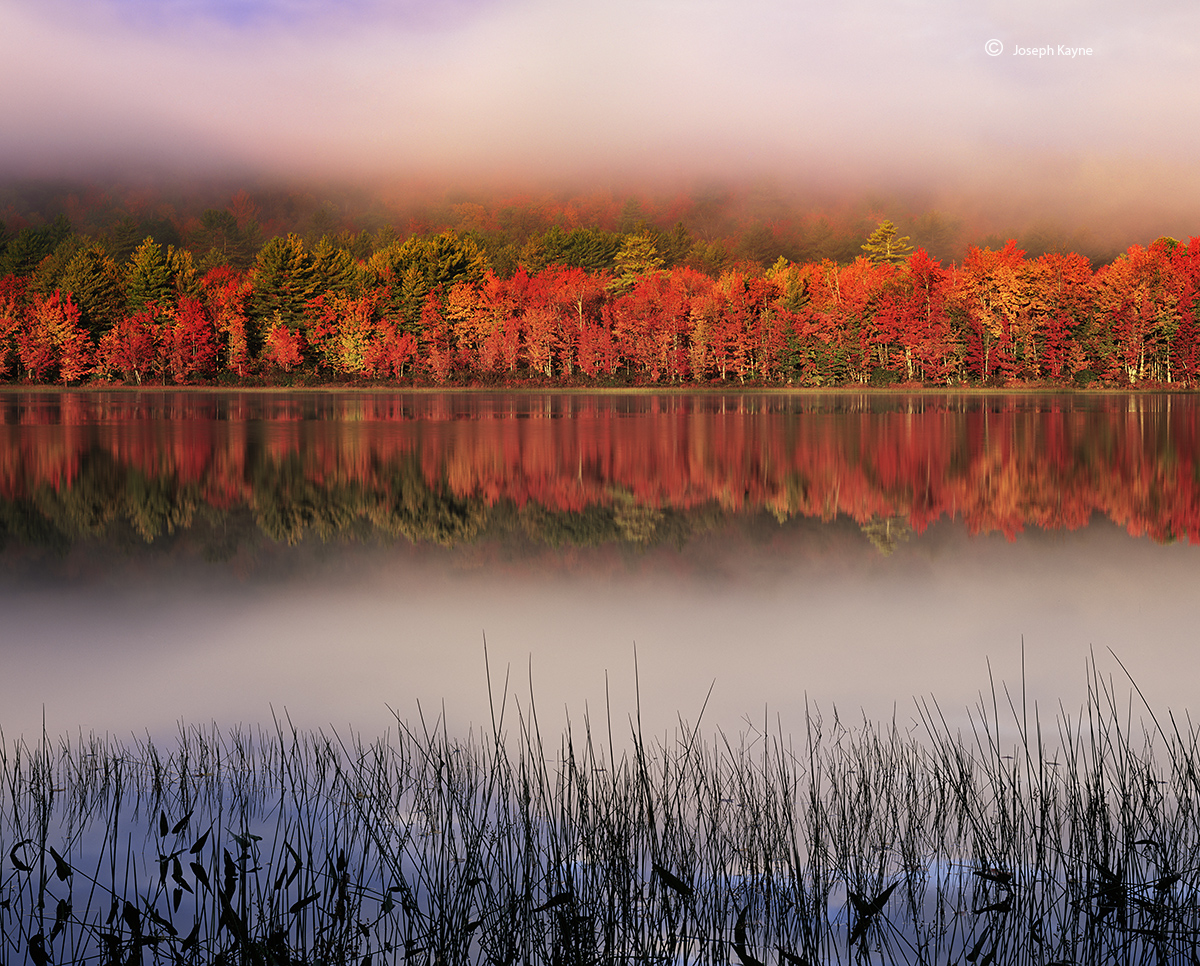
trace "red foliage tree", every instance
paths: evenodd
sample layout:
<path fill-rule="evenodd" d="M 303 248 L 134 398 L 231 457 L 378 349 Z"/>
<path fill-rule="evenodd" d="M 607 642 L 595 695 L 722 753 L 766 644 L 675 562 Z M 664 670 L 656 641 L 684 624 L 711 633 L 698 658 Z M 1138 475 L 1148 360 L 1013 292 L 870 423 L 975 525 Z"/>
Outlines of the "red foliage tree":
<path fill-rule="evenodd" d="M 19 329 L 24 310 L 25 281 L 12 273 L 0 280 L 0 379 L 6 377 L 15 354 L 14 338 Z"/>
<path fill-rule="evenodd" d="M 155 317 L 154 308 L 152 304 L 144 310 L 119 319 L 101 338 L 97 350 L 97 368 L 109 375 L 115 375 L 140 385 L 146 377 L 162 371 L 163 361 L 160 342 L 162 328 Z"/>
<path fill-rule="evenodd" d="M 1017 354 L 1019 344 L 1023 342 L 1021 320 L 1028 317 L 1029 290 L 1024 251 L 1016 248 L 1015 242 L 1011 240 L 1000 250 L 971 248 L 956 275 L 950 296 L 953 303 L 961 308 L 966 318 L 967 366 L 976 379 L 986 381 L 997 375 L 1006 380 L 1014 378 L 1020 360 Z M 1029 363 L 1036 366 L 1036 360 L 1029 359 Z"/>
<path fill-rule="evenodd" d="M 381 320 L 376 327 L 375 336 L 367 350 L 363 363 L 363 372 L 371 378 L 388 378 L 403 379 L 412 370 L 417 359 L 418 349 L 417 340 L 410 332 L 400 331 L 392 320 Z"/>
<path fill-rule="evenodd" d="M 262 360 L 287 372 L 303 363 L 303 338 L 299 331 L 291 328 L 280 322 L 275 322 L 268 329 L 264 344 Z"/>
<path fill-rule="evenodd" d="M 225 368 L 239 376 L 247 376 L 251 370 L 252 362 L 249 351 L 246 306 L 246 301 L 251 289 L 251 283 L 247 276 L 227 266 L 220 266 L 211 270 L 202 278 L 200 283 L 213 325 L 220 338 L 220 350 L 224 356 Z"/>
<path fill-rule="evenodd" d="M 69 295 L 65 296 L 56 290 L 48 296 L 34 294 L 25 318 L 15 334 L 15 342 L 18 358 L 27 378 L 33 382 L 42 382 L 54 376 L 63 383 L 70 383 L 83 378 L 91 372 L 94 348 L 90 338 L 80 323 L 80 314 Z"/>
<path fill-rule="evenodd" d="M 211 318 L 199 301 L 191 298 L 182 297 L 164 325 L 164 340 L 166 344 L 168 366 L 173 380 L 178 384 L 206 378 L 212 374 L 216 365 L 218 349 L 216 334 Z"/>

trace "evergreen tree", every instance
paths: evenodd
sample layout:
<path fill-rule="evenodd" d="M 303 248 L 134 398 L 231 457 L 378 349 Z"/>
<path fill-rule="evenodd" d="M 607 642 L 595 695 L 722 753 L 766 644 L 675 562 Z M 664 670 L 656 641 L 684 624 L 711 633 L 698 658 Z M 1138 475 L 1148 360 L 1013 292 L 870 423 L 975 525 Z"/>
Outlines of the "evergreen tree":
<path fill-rule="evenodd" d="M 352 254 L 329 236 L 323 236 L 312 252 L 312 264 L 317 283 L 317 293 L 328 292 L 357 296 L 362 288 L 362 274 Z"/>
<path fill-rule="evenodd" d="M 220 265 L 228 265 L 243 270 L 253 264 L 261 243 L 261 235 L 257 222 L 251 218 L 244 227 L 239 226 L 237 217 L 231 211 L 208 209 L 201 216 L 199 229 L 192 233 L 189 246 L 201 257 L 201 266 L 206 269 Z"/>
<path fill-rule="evenodd" d="M 665 268 L 671 268 L 685 261 L 694 247 L 695 241 L 687 227 L 681 222 L 677 222 L 670 232 L 659 237 L 656 241 L 657 245 L 663 256 Z"/>
<path fill-rule="evenodd" d="M 42 261 L 54 252 L 65 241 L 72 236 L 72 229 L 65 215 L 59 215 L 52 224 L 36 227 L 29 227 L 22 229 L 10 239 L 0 255 L 0 277 L 9 273 L 21 276 L 30 276 Z"/>
<path fill-rule="evenodd" d="M 126 306 L 122 275 L 117 265 L 100 244 L 93 244 L 82 248 L 73 255 L 55 286 L 65 294 L 70 294 L 79 310 L 81 324 L 95 339 L 106 332 L 125 314 Z"/>
<path fill-rule="evenodd" d="M 191 254 L 169 245 L 161 246 L 148 235 L 134 252 L 126 269 L 125 288 L 129 309 L 133 312 L 141 311 L 150 302 L 162 307 L 175 306 L 181 296 L 196 298 L 201 292 Z"/>
<path fill-rule="evenodd" d="M 658 271 L 662 266 L 664 261 L 651 237 L 646 233 L 627 236 L 615 258 L 616 276 L 612 285 L 613 291 L 624 292 L 632 288 L 638 279 Z"/>
<path fill-rule="evenodd" d="M 169 263 L 160 246 L 151 237 L 146 237 L 133 253 L 126 271 L 126 290 L 129 308 L 135 313 L 143 310 L 148 302 L 164 306 L 174 300 L 174 281 Z"/>
<path fill-rule="evenodd" d="M 367 263 L 368 273 L 374 284 L 388 286 L 390 292 L 388 304 L 392 314 L 401 318 L 409 330 L 417 330 L 426 296 L 440 285 L 444 292 L 457 282 L 476 282 L 482 279 L 488 268 L 487 259 L 477 241 L 472 236 L 461 236 L 449 230 L 437 236 L 414 236 L 401 243 L 397 242 L 377 252 Z"/>
<path fill-rule="evenodd" d="M 531 257 L 530 245 L 522 253 L 522 262 L 531 274 L 541 270 L 545 265 L 561 265 L 567 267 L 579 267 L 592 273 L 613 268 L 622 240 L 621 235 L 596 229 L 577 228 L 565 233 L 559 226 L 552 226 L 536 241 L 538 257 Z"/>
<path fill-rule="evenodd" d="M 259 253 L 254 265 L 251 289 L 247 302 L 247 314 L 250 325 L 248 333 L 251 353 L 258 354 L 268 327 L 276 321 L 288 326 L 302 326 L 308 302 L 320 293 L 318 274 L 311 254 L 307 252 L 300 237 L 294 234 L 272 239 Z"/>
<path fill-rule="evenodd" d="M 110 256 L 119 264 L 127 262 L 139 245 L 139 239 L 144 238 L 145 234 L 138 222 L 131 217 L 126 216 L 118 221 L 107 233 L 105 240 L 105 246 Z"/>
<path fill-rule="evenodd" d="M 897 237 L 898 228 L 889 220 L 883 220 L 861 247 L 870 261 L 874 263 L 887 263 L 898 265 L 906 261 L 913 251 L 909 236 Z"/>

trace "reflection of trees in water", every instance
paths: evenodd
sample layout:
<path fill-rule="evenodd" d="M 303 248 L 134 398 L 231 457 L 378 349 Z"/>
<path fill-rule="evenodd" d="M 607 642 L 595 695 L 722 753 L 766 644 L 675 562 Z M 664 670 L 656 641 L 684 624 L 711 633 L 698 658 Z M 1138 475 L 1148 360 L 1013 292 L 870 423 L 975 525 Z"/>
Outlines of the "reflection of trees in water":
<path fill-rule="evenodd" d="M 127 550 L 148 544 L 165 549 L 184 541 L 212 559 L 227 559 L 253 542 L 394 541 L 450 546 L 511 538 L 556 547 L 681 545 L 699 531 L 758 518 L 854 521 L 885 555 L 938 519 L 959 519 L 976 532 L 1080 527 L 1099 512 L 1138 536 L 1200 539 L 1200 483 L 1196 405 L 1183 398 L 867 397 L 822 403 L 817 397 L 432 397 L 417 399 L 363 396 L 343 401 L 322 397 L 152 397 L 65 396 L 0 399 L 0 543 L 64 551 L 80 541 L 104 541 Z"/>
<path fill-rule="evenodd" d="M 480 542 L 530 541 L 546 547 L 594 547 L 617 544 L 639 547 L 685 544 L 693 535 L 727 523 L 733 515 L 711 505 L 686 511 L 641 505 L 628 493 L 616 493 L 610 505 L 591 504 L 578 511 L 561 511 L 531 501 L 520 506 L 507 499 L 488 504 L 479 497 L 459 498 L 443 483 L 429 485 L 413 461 L 394 466 L 371 486 L 344 484 L 323 485 L 305 476 L 293 461 L 275 473 L 260 467 L 248 502 L 224 509 L 200 501 L 195 485 L 172 486 L 170 478 L 150 482 L 139 471 L 116 467 L 106 454 L 95 454 L 95 460 L 64 489 L 40 488 L 33 499 L 0 500 L 0 550 L 8 545 L 35 547 L 61 555 L 81 543 L 101 543 L 127 554 L 188 548 L 213 562 L 227 561 L 263 543 L 294 545 L 307 541 L 387 544 L 396 540 L 449 547 Z"/>
<path fill-rule="evenodd" d="M 874 519 L 861 525 L 862 532 L 875 547 L 885 556 L 890 556 L 896 549 L 899 544 L 907 541 L 913 534 L 912 528 L 903 517 L 888 517 L 880 519 Z"/>

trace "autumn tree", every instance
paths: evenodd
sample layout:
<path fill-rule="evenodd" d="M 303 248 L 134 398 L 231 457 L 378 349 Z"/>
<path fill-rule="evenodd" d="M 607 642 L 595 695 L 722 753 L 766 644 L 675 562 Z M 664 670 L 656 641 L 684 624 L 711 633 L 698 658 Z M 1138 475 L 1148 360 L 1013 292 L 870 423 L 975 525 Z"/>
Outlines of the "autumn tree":
<path fill-rule="evenodd" d="M 965 316 L 968 366 L 977 379 L 985 382 L 998 372 L 1006 378 L 1013 378 L 1018 361 L 1014 354 L 1014 335 L 1028 306 L 1028 291 L 1025 254 L 1011 239 L 1001 250 L 970 248 L 955 277 L 951 295 L 954 304 L 961 307 Z"/>
<path fill-rule="evenodd" d="M 218 342 L 216 329 L 208 312 L 199 300 L 184 295 L 167 315 L 163 323 L 163 345 L 167 358 L 167 365 L 173 380 L 177 383 L 185 383 L 210 376 L 215 369 L 218 352 Z"/>
<path fill-rule="evenodd" d="M 245 306 L 252 285 L 245 275 L 227 266 L 218 266 L 205 273 L 199 283 L 205 305 L 218 338 L 224 366 L 231 372 L 239 376 L 249 375 L 252 363 L 247 332 L 248 327 Z"/>
<path fill-rule="evenodd" d="M 288 372 L 303 363 L 303 339 L 298 330 L 294 330 L 280 322 L 274 322 L 267 331 L 262 357 L 263 361 Z"/>
<path fill-rule="evenodd" d="M 579 364 L 581 342 L 596 338 L 596 329 L 602 323 L 602 308 L 608 297 L 607 284 L 610 278 L 606 272 L 590 273 L 581 269 L 555 266 L 544 270 L 536 279 L 536 291 L 531 300 L 551 309 L 557 321 L 557 353 L 561 375 L 571 376 Z"/>
<path fill-rule="evenodd" d="M 97 347 L 97 368 L 106 376 L 115 375 L 140 385 L 144 378 L 161 372 L 164 367 L 160 343 L 161 327 L 152 311 L 142 310 L 121 319 L 102 336 Z"/>
<path fill-rule="evenodd" d="M 1109 323 L 1113 348 L 1107 373 L 1131 384 L 1147 380 L 1171 382 L 1174 342 L 1182 321 L 1178 306 L 1186 293 L 1186 281 L 1176 274 L 1172 254 L 1177 244 L 1173 239 L 1160 239 L 1146 249 L 1136 245 L 1096 273 L 1094 282 L 1098 315 Z"/>
<path fill-rule="evenodd" d="M 1090 365 L 1087 350 L 1095 335 L 1093 274 L 1088 259 L 1078 254 L 1053 252 L 1040 255 L 1029 268 L 1032 288 L 1031 311 L 1042 316 L 1035 329 L 1039 334 L 1038 371 L 1054 381 L 1085 370 Z"/>
<path fill-rule="evenodd" d="M 908 381 L 940 382 L 946 380 L 953 368 L 949 328 L 944 314 L 949 275 L 922 248 L 909 257 L 905 267 L 884 284 L 880 293 L 875 318 L 875 331 L 882 347 L 896 350 L 889 356 L 885 351 L 880 361 Z"/>
<path fill-rule="evenodd" d="M 369 293 L 356 297 L 333 293 L 320 296 L 313 304 L 313 313 L 304 336 L 317 361 L 339 375 L 355 375 L 363 372 L 368 366 L 373 342 L 377 336 L 379 293 Z M 277 325 L 285 324 L 280 320 L 276 320 Z"/>
<path fill-rule="evenodd" d="M 80 380 L 91 372 L 94 353 L 93 343 L 80 321 L 80 312 L 69 296 L 57 290 L 48 296 L 33 293 L 23 324 L 16 333 L 14 338 L 18 359 L 27 379 L 33 382 L 44 382 L 56 377 L 62 384 Z"/>

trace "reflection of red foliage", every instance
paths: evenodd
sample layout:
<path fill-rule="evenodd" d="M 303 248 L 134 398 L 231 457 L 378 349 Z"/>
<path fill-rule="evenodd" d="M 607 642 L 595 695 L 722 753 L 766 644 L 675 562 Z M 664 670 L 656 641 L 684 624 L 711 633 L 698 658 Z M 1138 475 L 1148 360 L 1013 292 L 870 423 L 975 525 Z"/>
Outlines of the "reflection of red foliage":
<path fill-rule="evenodd" d="M 0 425 L 0 494 L 25 498 L 42 486 L 68 487 L 89 455 L 98 451 L 149 476 L 193 485 L 216 508 L 252 505 L 254 484 L 271 478 L 277 463 L 298 458 L 307 478 L 322 486 L 348 486 L 386 504 L 398 464 L 415 459 L 428 484 L 486 503 L 536 504 L 567 513 L 629 500 L 643 506 L 684 510 L 716 505 L 734 513 L 768 511 L 779 517 L 875 519 L 900 516 L 920 532 L 939 519 L 961 519 L 973 532 L 1000 531 L 1012 536 L 1026 527 L 1078 528 L 1100 513 L 1135 534 L 1200 541 L 1200 425 L 1195 406 L 1179 398 L 1122 396 L 1077 406 L 1068 398 L 1042 398 L 1031 404 L 1009 398 L 902 399 L 889 408 L 847 396 L 829 405 L 771 397 L 544 397 L 366 396 L 328 403 L 330 420 L 301 419 L 300 401 L 287 397 L 222 397 L 219 421 L 213 399 L 187 395 L 162 397 L 158 414 L 187 430 L 163 435 L 160 423 L 132 419 L 124 398 L 68 393 L 58 396 L 14 396 Z M 352 435 L 336 420 L 343 408 L 355 421 Z"/>

